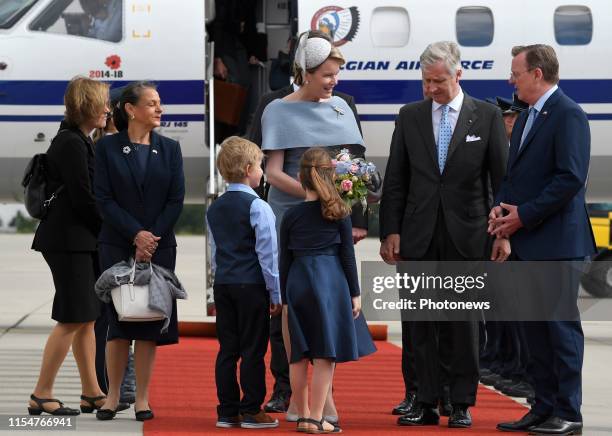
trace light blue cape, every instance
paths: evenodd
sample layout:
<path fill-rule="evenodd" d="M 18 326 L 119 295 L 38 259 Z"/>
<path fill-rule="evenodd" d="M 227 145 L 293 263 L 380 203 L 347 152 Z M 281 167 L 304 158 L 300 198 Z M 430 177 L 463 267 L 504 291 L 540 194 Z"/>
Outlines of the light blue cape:
<path fill-rule="evenodd" d="M 333 96 L 326 102 L 288 101 L 277 99 L 268 104 L 262 115 L 262 150 L 279 150 L 302 147 L 349 145 L 360 145 L 365 148 L 354 114 L 346 102 L 341 97 Z"/>

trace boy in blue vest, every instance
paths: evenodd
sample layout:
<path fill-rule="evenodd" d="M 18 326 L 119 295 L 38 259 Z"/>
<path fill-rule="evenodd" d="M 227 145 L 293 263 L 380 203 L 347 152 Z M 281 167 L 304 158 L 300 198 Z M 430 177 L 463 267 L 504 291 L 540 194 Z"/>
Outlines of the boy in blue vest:
<path fill-rule="evenodd" d="M 278 265 L 278 249 L 274 215 L 269 205 L 258 197 L 253 189 L 259 185 L 262 175 L 261 165 L 263 154 L 257 145 L 245 139 L 234 136 L 223 141 L 217 160 L 217 165 L 223 177 L 229 184 L 227 191 L 212 204 L 207 213 L 207 224 L 212 257 L 212 269 L 215 277 L 213 289 L 216 308 L 216 327 L 220 348 L 216 361 L 215 376 L 219 402 L 217 427 L 270 428 L 278 426 L 278 420 L 272 418 L 260 409 L 266 395 L 264 358 L 269 338 L 269 316 L 281 313 L 281 304 Z M 237 360 L 241 358 L 240 371 L 240 386 L 236 378 Z M 240 400 L 240 388 L 244 394 Z"/>

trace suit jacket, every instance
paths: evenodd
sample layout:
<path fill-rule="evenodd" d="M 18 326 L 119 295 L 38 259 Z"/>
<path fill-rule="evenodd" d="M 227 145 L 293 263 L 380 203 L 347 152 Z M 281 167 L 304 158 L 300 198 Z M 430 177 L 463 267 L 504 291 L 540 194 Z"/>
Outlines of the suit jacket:
<path fill-rule="evenodd" d="M 405 105 L 400 109 L 392 139 L 383 187 L 380 211 L 381 238 L 394 234 L 400 234 L 400 255 L 404 258 L 421 258 L 430 245 L 436 226 L 439 206 L 443 208 L 445 223 L 456 248 L 466 258 L 483 258 L 488 240 L 487 229 L 487 218 L 489 210 L 489 182 L 494 193 L 498 191 L 504 175 L 508 153 L 508 146 L 501 114 L 498 108 L 485 102 L 471 98 L 466 93 L 450 143 L 444 170 L 440 175 L 432 122 L 432 103 L 429 99 Z M 466 143 L 466 135 L 471 135 L 480 139 Z"/>
<path fill-rule="evenodd" d="M 590 131 L 587 117 L 580 107 L 559 89 L 548 98 L 526 137 L 519 152 L 519 145 L 528 115 L 527 110 L 519 116 L 513 128 L 507 173 L 496 201 L 517 205 L 519 215 L 524 226 L 511 237 L 512 250 L 523 260 L 573 259 L 592 255 L 596 250 L 585 202 L 585 196 L 590 154 Z"/>
<path fill-rule="evenodd" d="M 262 128 L 261 119 L 264 111 L 268 104 L 274 100 L 284 97 L 294 92 L 293 84 L 288 86 L 266 94 L 262 97 L 255 112 L 247 135 L 248 139 L 261 147 L 262 141 Z M 368 214 L 363 212 L 363 207 L 359 204 L 353 206 L 351 218 L 353 227 L 368 229 Z M 344 99 L 353 112 L 360 132 L 362 133 L 360 121 L 355 104 L 354 98 L 350 95 L 340 92 L 334 90 L 332 94 Z"/>
<path fill-rule="evenodd" d="M 94 189 L 97 201 L 104 220 L 99 238 L 99 242 L 124 247 L 131 247 L 135 236 L 141 230 L 147 230 L 160 237 L 158 248 L 177 246 L 173 228 L 182 210 L 185 191 L 182 156 L 179 143 L 152 131 L 150 140 L 149 158 L 143 185 L 139 183 L 140 170 L 136 156 L 126 130 L 113 135 L 104 137 L 96 145 L 96 168 Z"/>
<path fill-rule="evenodd" d="M 86 137 L 77 127 L 72 127 L 63 121 L 59 132 L 52 142 L 47 152 L 47 159 L 48 163 L 47 174 L 48 181 L 46 193 L 48 197 L 63 184 L 65 188 L 52 203 L 45 218 L 41 222 L 36 231 L 32 248 L 38 251 L 97 251 L 97 238 L 101 224 L 101 217 L 98 211 L 93 193 L 93 178 L 95 162 L 93 145 L 90 138 Z"/>

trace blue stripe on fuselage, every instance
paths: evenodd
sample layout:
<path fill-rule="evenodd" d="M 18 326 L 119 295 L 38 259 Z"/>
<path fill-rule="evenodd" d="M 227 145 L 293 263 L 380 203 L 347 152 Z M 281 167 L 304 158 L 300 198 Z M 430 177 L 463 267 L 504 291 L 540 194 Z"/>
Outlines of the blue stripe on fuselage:
<path fill-rule="evenodd" d="M 341 91 L 353 95 L 357 104 L 403 104 L 422 99 L 422 85 L 420 80 L 341 80 L 337 88 Z M 68 81 L 0 81 L 0 105 L 63 105 L 63 95 Z M 560 85 L 566 94 L 579 103 L 612 103 L 612 80 L 604 79 L 583 80 L 561 80 Z M 194 80 L 157 81 L 159 91 L 164 104 L 204 104 L 204 81 Z M 471 96 L 482 99 L 495 96 L 510 96 L 514 90 L 505 80 L 469 80 L 465 79 L 460 82 L 463 89 Z M 62 117 L 58 115 L 1 115 L 0 121 L 59 121 Z M 162 119 L 170 121 L 201 121 L 204 115 L 196 114 L 177 115 L 164 115 Z M 365 114 L 359 115 L 362 121 L 394 121 L 396 114 Z M 590 120 L 611 120 L 612 114 L 588 114 Z M 122 86 L 130 82 L 114 81 L 112 87 Z"/>
<path fill-rule="evenodd" d="M 353 96 L 358 104 L 403 104 L 422 99 L 422 85 L 420 80 L 340 80 L 337 89 Z M 0 105 L 63 105 L 63 97 L 68 81 L 14 81 L 0 81 Z M 593 79 L 575 80 L 561 80 L 560 86 L 566 94 L 579 103 L 612 103 L 612 79 Z M 204 104 L 204 81 L 198 80 L 156 80 L 163 104 Z M 506 80 L 474 80 L 462 79 L 461 86 L 471 96 L 482 99 L 496 96 L 510 97 L 514 89 Z M 112 81 L 112 87 L 122 86 L 130 82 L 122 81 Z"/>
<path fill-rule="evenodd" d="M 63 97 L 69 81 L 11 81 L 0 81 L 0 105 L 63 105 Z M 163 104 L 204 104 L 204 81 L 198 80 L 164 80 L 155 82 L 158 86 L 158 90 Z M 112 81 L 111 84 L 113 88 L 123 86 L 131 82 L 123 81 Z"/>

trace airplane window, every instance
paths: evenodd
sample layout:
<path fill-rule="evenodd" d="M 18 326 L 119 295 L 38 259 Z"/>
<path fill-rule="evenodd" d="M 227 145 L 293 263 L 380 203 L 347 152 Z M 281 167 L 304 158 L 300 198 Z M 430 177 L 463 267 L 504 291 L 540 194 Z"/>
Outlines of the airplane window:
<path fill-rule="evenodd" d="M 585 6 L 560 6 L 555 10 L 554 19 L 554 23 L 555 37 L 558 44 L 563 45 L 585 45 L 591 42 L 593 31 L 593 21 L 591 12 L 589 8 Z"/>
<path fill-rule="evenodd" d="M 37 2 L 37 0 L 8 0 L 0 2 L 0 29 L 7 29 L 11 27 Z"/>
<path fill-rule="evenodd" d="M 456 18 L 456 31 L 458 43 L 463 46 L 476 47 L 481 47 L 490 45 L 493 41 L 494 29 L 494 21 L 492 12 L 488 7 L 474 6 L 462 7 L 457 11 Z"/>
<path fill-rule="evenodd" d="M 370 31 L 372 40 L 374 46 L 385 47 L 400 47 L 404 46 L 408 43 L 410 30 L 410 23 L 408 11 L 402 7 L 376 7 L 372 13 L 370 23 Z"/>
<path fill-rule="evenodd" d="M 123 0 L 55 0 L 30 24 L 30 30 L 47 32 L 57 34 L 72 35 L 114 42 L 119 42 L 122 38 L 122 30 Z"/>

